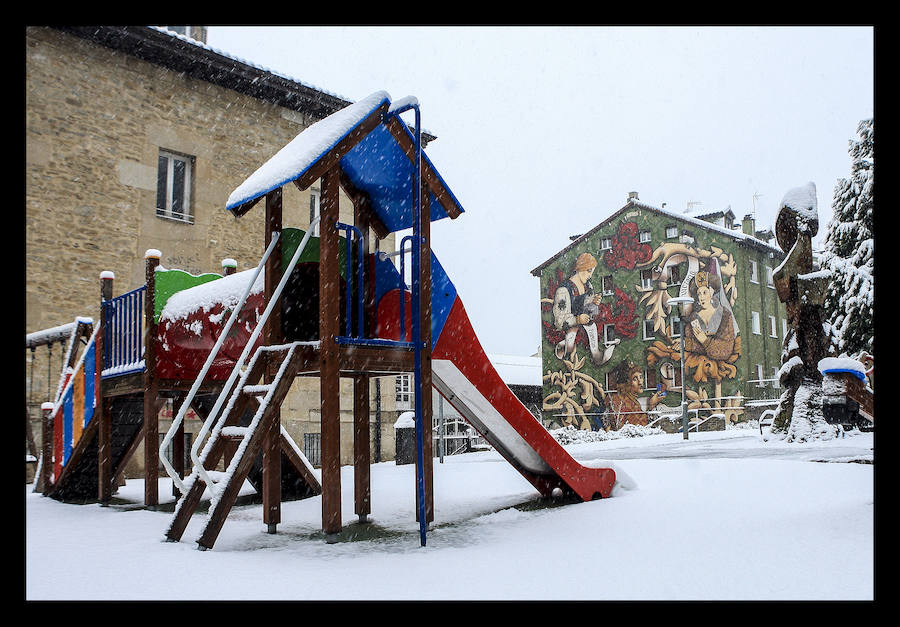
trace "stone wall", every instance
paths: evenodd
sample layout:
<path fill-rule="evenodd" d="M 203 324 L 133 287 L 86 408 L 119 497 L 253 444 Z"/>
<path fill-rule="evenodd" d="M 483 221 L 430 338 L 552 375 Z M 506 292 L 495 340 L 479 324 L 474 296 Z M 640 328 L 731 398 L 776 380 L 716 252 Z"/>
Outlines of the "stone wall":
<path fill-rule="evenodd" d="M 238 220 L 223 208 L 231 191 L 314 120 L 308 116 L 161 67 L 50 28 L 25 28 L 25 319 L 26 334 L 70 322 L 80 315 L 99 320 L 99 274 L 106 269 L 115 273 L 114 296 L 136 288 L 144 283 L 144 252 L 152 248 L 162 251 L 161 265 L 193 273 L 220 272 L 222 258 L 236 259 L 239 271 L 255 267 L 264 249 L 263 203 Z M 193 224 L 156 216 L 157 165 L 160 148 L 193 157 Z M 317 430 L 318 384 L 313 381 L 316 391 L 312 396 L 300 382 L 283 409 L 284 422 L 301 445 L 304 429 Z M 50 397 L 58 384 L 60 348 L 57 344 L 48 375 L 47 350 L 39 347 L 34 354 L 35 379 L 26 381 L 26 394 L 36 406 Z M 309 221 L 309 190 L 301 192 L 291 185 L 284 187 L 284 225 L 305 228 Z M 393 380 L 382 386 L 385 411 L 393 410 Z M 352 223 L 352 205 L 342 193 L 340 219 Z M 40 411 L 31 412 L 33 428 L 40 446 Z M 383 449 L 393 454 L 393 430 L 382 437 Z M 342 435 L 342 448 L 353 447 L 348 428 Z M 393 235 L 380 248 L 393 251 Z M 26 376 L 32 367 L 31 355 L 26 353 Z M 344 407 L 352 407 L 352 396 L 343 395 Z"/>

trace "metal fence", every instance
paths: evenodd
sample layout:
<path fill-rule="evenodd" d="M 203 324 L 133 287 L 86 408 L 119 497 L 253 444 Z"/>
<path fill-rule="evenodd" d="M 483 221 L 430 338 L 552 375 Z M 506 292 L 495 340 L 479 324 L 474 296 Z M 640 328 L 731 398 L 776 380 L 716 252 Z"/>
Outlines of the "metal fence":
<path fill-rule="evenodd" d="M 145 285 L 136 289 L 101 303 L 104 323 L 103 346 L 103 376 L 114 376 L 142 370 L 144 366 L 143 357 L 143 334 Z"/>

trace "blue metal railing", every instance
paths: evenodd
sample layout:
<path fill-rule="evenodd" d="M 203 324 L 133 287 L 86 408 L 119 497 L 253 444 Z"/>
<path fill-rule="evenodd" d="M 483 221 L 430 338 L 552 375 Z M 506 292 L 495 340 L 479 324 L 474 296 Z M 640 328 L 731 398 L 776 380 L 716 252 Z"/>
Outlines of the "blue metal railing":
<path fill-rule="evenodd" d="M 421 298 L 420 271 L 422 244 L 422 200 L 421 196 L 422 170 L 421 114 L 418 102 L 415 98 L 409 97 L 392 103 L 388 115 L 400 116 L 404 111 L 413 110 L 415 118 L 413 198 L 412 243 L 412 301 L 411 305 L 412 331 L 412 340 L 414 347 L 414 374 L 417 468 L 417 505 L 421 546 L 426 546 L 426 530 L 427 526 L 425 500 L 424 453 L 421 392 L 422 386 L 422 330 L 420 322 L 420 308 Z M 401 320 L 405 315 L 405 306 L 401 311 Z"/>
<path fill-rule="evenodd" d="M 115 376 L 143 370 L 143 334 L 144 302 L 146 286 L 142 286 L 112 299 L 101 301 L 104 328 L 103 339 L 103 376 Z"/>
<path fill-rule="evenodd" d="M 364 245 L 362 233 L 358 228 L 352 225 L 336 222 L 336 228 L 346 232 L 346 322 L 345 326 L 346 332 L 346 337 L 350 338 L 354 337 L 352 333 L 352 317 L 353 259 L 351 241 L 351 234 L 356 234 L 357 250 L 357 276 L 356 281 L 357 297 L 356 301 L 357 321 L 357 333 L 355 337 L 361 339 L 364 335 L 364 287 L 363 283 L 364 267 Z"/>

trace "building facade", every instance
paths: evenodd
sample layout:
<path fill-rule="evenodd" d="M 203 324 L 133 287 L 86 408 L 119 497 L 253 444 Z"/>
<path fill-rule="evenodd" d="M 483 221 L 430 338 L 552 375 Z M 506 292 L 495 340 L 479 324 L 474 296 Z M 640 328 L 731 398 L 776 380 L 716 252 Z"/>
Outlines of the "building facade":
<path fill-rule="evenodd" d="M 618 429 L 627 423 L 658 426 L 670 432 L 679 429 L 683 389 L 693 421 L 700 422 L 719 413 L 730 423 L 753 416 L 756 407 L 778 398 L 777 376 L 787 324 L 785 311 L 774 290 L 773 273 L 784 257 L 769 231 L 759 231 L 749 214 L 739 224 L 730 209 L 700 215 L 675 212 L 641 202 L 636 193 L 629 194 L 627 204 L 532 271 L 540 280 L 542 333 L 543 421 L 549 427 L 572 425 L 580 429 Z M 682 334 L 678 308 L 667 301 L 680 295 L 694 299 L 684 312 L 684 387 L 681 372 Z"/>
<path fill-rule="evenodd" d="M 113 271 L 115 295 L 144 285 L 146 250 L 160 250 L 162 266 L 195 274 L 221 272 L 223 259 L 236 259 L 238 271 L 255 267 L 264 251 L 264 214 L 259 210 L 237 220 L 224 209 L 229 194 L 270 157 L 311 124 L 352 103 L 341 98 L 230 57 L 204 45 L 204 27 L 26 27 L 25 32 L 25 334 L 73 322 L 78 316 L 99 319 L 100 272 Z M 319 422 L 319 395 L 317 379 L 297 378 L 283 407 L 282 422 L 295 441 L 315 460 Z M 33 433 L 40 433 L 39 403 L 51 399 L 59 381 L 62 346 L 57 344 L 52 353 L 42 349 L 26 354 L 26 387 Z M 373 461 L 393 458 L 393 427 L 398 411 L 393 377 L 371 382 Z M 306 228 L 318 209 L 318 182 L 306 191 L 285 187 L 284 226 Z M 352 383 L 342 383 L 342 462 L 352 462 Z M 340 220 L 353 223 L 352 202 L 341 193 Z M 380 250 L 394 251 L 393 235 L 377 243 Z M 167 430 L 171 407 L 161 413 L 161 432 Z M 188 420 L 188 436 L 199 429 L 199 420 Z M 138 465 L 143 458 L 139 451 L 131 462 Z"/>

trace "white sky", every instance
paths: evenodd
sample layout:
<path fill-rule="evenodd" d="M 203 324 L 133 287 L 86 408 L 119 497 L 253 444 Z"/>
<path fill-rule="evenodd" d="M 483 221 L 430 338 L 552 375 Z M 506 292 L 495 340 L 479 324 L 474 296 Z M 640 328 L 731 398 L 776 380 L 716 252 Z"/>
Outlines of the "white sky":
<path fill-rule="evenodd" d="M 867 27 L 213 27 L 208 28 L 208 46 L 354 102 L 382 89 L 396 99 L 412 94 L 420 102 L 423 128 L 438 137 L 426 151 L 467 212 L 458 219 L 433 225 L 433 248 L 457 289 L 487 352 L 529 355 L 540 347 L 539 282 L 529 272 L 570 242 L 569 236 L 587 231 L 624 205 L 629 191 L 639 191 L 641 201 L 679 211 L 698 201 L 696 209 L 715 210 L 730 206 L 738 218 L 756 209 L 757 227 L 771 226 L 779 202 L 788 190 L 812 180 L 817 186 L 821 241 L 831 214 L 832 193 L 837 179 L 851 174 L 847 148 L 859 121 L 874 115 L 874 29 Z"/>

